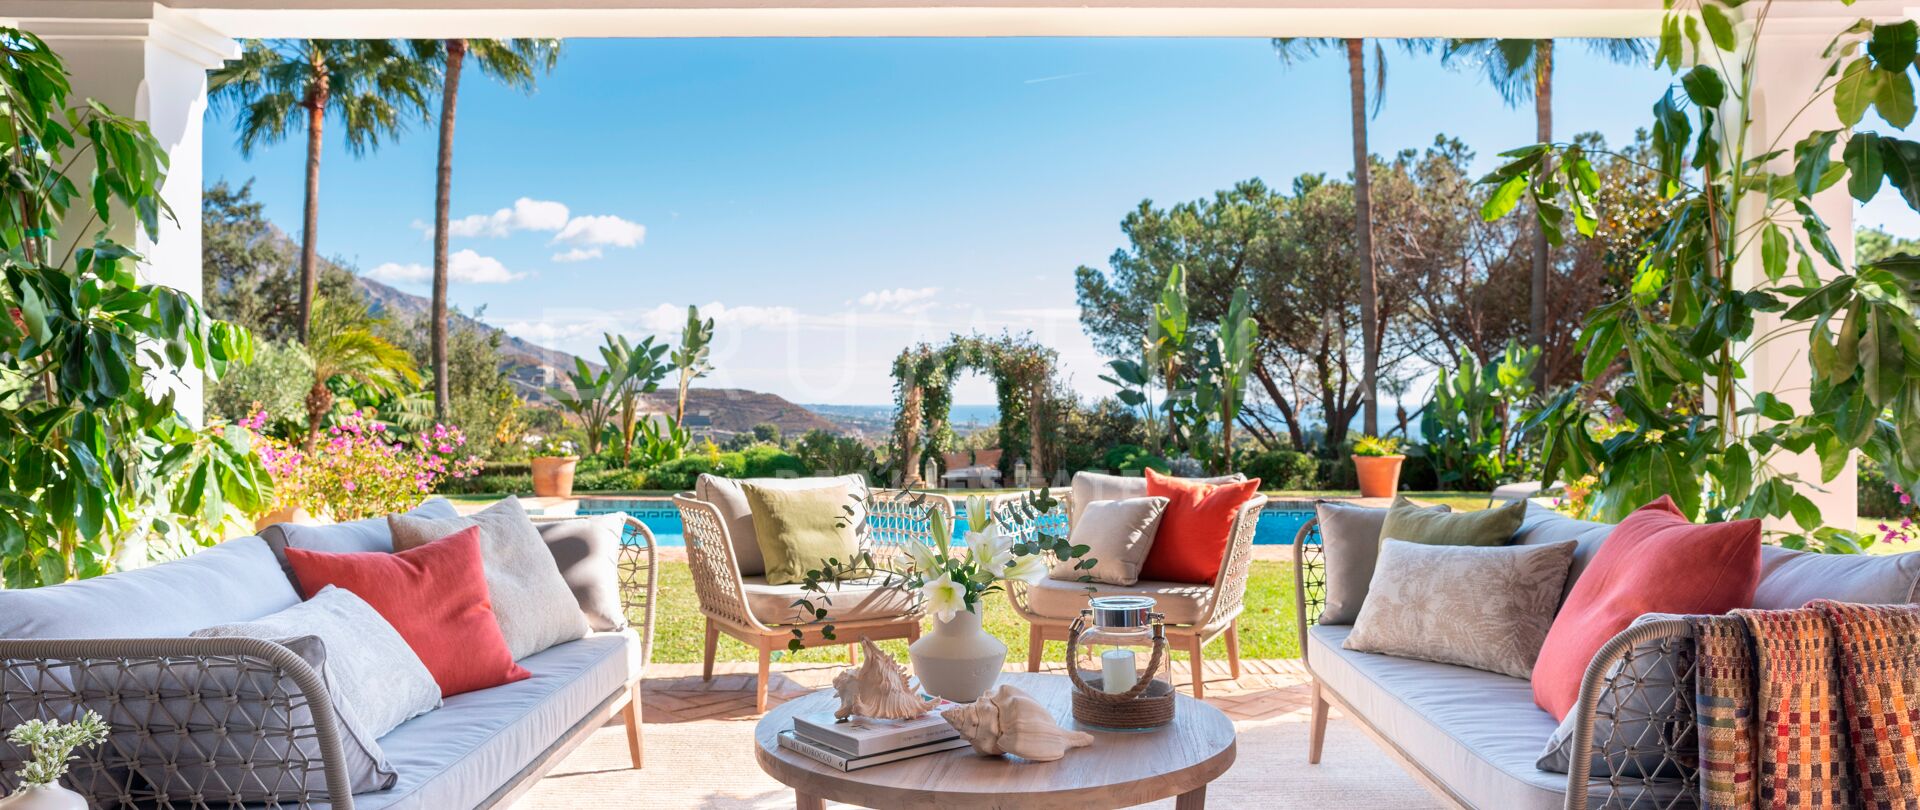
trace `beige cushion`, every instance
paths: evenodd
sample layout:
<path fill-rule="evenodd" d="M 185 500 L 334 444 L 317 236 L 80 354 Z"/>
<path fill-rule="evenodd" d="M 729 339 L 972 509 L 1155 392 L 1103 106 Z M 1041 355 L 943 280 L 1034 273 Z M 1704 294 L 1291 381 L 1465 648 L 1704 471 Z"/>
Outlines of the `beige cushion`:
<path fill-rule="evenodd" d="M 914 594 L 902 588 L 884 586 L 881 579 L 841 581 L 838 590 L 829 585 L 824 599 L 803 589 L 800 584 L 772 585 L 762 576 L 742 578 L 746 603 L 756 619 L 767 625 L 795 624 L 803 620 L 793 602 L 798 599 L 807 598 L 812 600 L 816 608 L 825 608 L 828 621 L 850 621 L 899 617 L 908 614 L 916 604 Z"/>
<path fill-rule="evenodd" d="M 1529 678 L 1554 617 L 1575 548 L 1574 541 L 1534 546 L 1444 546 L 1405 542 L 1390 538 L 1384 540 L 1367 598 L 1344 645 L 1346 649 L 1465 666 L 1520 678 Z"/>
<path fill-rule="evenodd" d="M 1383 528 L 1389 509 L 1380 507 L 1369 507 L 1324 500 L 1315 504 L 1323 552 L 1325 581 L 1324 605 L 1318 624 L 1352 625 L 1364 603 L 1375 568 Z M 1437 505 L 1429 508 L 1439 512 L 1451 511 L 1449 506 Z"/>
<path fill-rule="evenodd" d="M 1073 476 L 1069 504 L 1069 527 L 1078 522 L 1087 504 L 1104 500 L 1120 500 L 1147 496 L 1146 479 L 1140 476 L 1121 476 L 1079 471 Z M 1211 484 L 1233 483 L 1247 480 L 1244 474 L 1236 474 L 1225 476 L 1191 479 L 1181 479 Z"/>
<path fill-rule="evenodd" d="M 471 526 L 478 526 L 484 571 L 494 612 L 512 657 L 517 660 L 559 644 L 582 638 L 589 632 L 589 624 L 550 551 L 516 498 L 512 495 L 471 516 L 442 519 L 392 515 L 388 518 L 395 551 L 402 551 L 434 542 Z"/>
<path fill-rule="evenodd" d="M 1071 522 L 1071 544 L 1089 546 L 1082 558 L 1058 561 L 1049 574 L 1053 579 L 1075 582 L 1087 575 L 1095 582 L 1117 585 L 1134 585 L 1154 540 L 1159 522 L 1170 499 L 1163 497 L 1142 497 L 1117 500 L 1096 501 L 1086 505 L 1079 520 Z M 1088 559 L 1095 563 L 1090 569 L 1079 565 Z"/>
<path fill-rule="evenodd" d="M 765 573 L 765 562 L 756 538 L 751 507 L 740 484 L 751 483 L 771 488 L 802 490 L 844 484 L 860 495 L 863 502 L 871 492 L 864 476 L 858 473 L 835 477 L 730 479 L 703 473 L 697 477 L 694 492 L 694 498 L 714 506 L 726 528 L 742 576 L 757 576 Z M 864 503 L 854 504 L 855 512 L 853 522 L 858 540 L 864 540 L 866 516 Z"/>
<path fill-rule="evenodd" d="M 1144 580 L 1129 586 L 1061 581 L 1048 578 L 1041 580 L 1028 587 L 1028 606 L 1037 614 L 1055 620 L 1070 621 L 1088 606 L 1090 596 L 1147 596 L 1156 599 L 1156 611 L 1163 613 L 1168 624 L 1192 625 L 1202 620 L 1202 611 L 1209 601 L 1213 591 L 1212 586 Z"/>

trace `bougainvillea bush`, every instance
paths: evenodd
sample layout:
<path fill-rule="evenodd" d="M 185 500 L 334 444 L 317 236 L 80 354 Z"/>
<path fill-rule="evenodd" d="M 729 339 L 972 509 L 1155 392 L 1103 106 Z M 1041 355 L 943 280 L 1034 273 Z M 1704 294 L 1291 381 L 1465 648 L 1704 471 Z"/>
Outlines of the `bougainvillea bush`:
<path fill-rule="evenodd" d="M 375 420 L 371 411 L 360 411 L 329 428 L 311 452 L 262 436 L 260 454 L 274 479 L 281 507 L 298 507 L 336 521 L 347 521 L 407 511 L 425 500 L 442 482 L 474 476 L 481 468 L 483 460 L 465 449 L 466 437 L 457 427 L 436 424 L 413 436 L 404 435 Z M 262 413 L 242 424 L 257 430 L 265 426 L 266 415 Z"/>

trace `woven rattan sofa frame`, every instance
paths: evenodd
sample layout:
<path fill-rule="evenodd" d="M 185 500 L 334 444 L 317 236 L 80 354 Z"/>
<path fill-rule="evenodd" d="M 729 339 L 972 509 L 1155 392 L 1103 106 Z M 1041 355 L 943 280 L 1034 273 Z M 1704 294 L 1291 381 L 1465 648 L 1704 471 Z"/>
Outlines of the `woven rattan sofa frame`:
<path fill-rule="evenodd" d="M 136 671 L 184 674 L 170 679 L 178 683 L 197 683 L 213 669 L 226 667 L 259 672 L 273 683 L 290 682 L 293 690 L 268 701 L 266 716 L 291 717 L 295 708 L 308 709 L 312 723 L 287 730 L 290 735 L 311 735 L 319 756 L 306 767 L 324 770 L 326 792 L 308 791 L 265 804 L 269 807 L 306 809 L 324 804 L 331 810 L 352 810 L 354 804 L 342 746 L 341 729 L 322 679 L 296 653 L 270 640 L 229 637 L 225 638 L 0 639 L 0 700 L 9 715 L 21 718 L 71 719 L 81 708 L 107 706 L 106 719 L 116 733 L 140 733 L 132 718 L 117 715 L 120 703 L 105 693 L 93 700 L 77 689 L 55 690 L 42 687 L 49 673 L 62 671 L 117 672 L 123 678 Z M 627 688 L 609 697 L 478 807 L 508 806 L 597 730 L 618 717 L 625 724 L 632 767 L 643 767 L 640 671 Z M 620 599 L 629 618 L 639 615 L 637 631 L 642 643 L 642 673 L 651 656 L 657 586 L 655 540 L 647 526 L 629 515 L 619 554 Z M 121 799 L 107 807 L 209 810 L 260 806 L 160 795 L 154 790 L 122 786 Z M 102 774 L 129 769 L 134 763 L 109 744 L 77 752 L 69 784 L 81 774 Z M 206 761 L 145 763 L 142 768 L 211 768 L 233 764 Z M 187 699 L 205 701 L 238 698 L 238 694 L 210 694 L 200 690 Z M 0 775 L 0 785 L 12 789 L 11 775 Z M 564 519 L 535 517 L 536 522 Z"/>
<path fill-rule="evenodd" d="M 1626 703 L 1607 700 L 1608 696 L 1632 693 L 1642 686 L 1636 680 L 1649 658 L 1658 658 L 1677 668 L 1675 682 L 1682 695 L 1692 694 L 1693 648 L 1691 626 L 1681 618 L 1642 622 L 1620 633 L 1603 645 L 1586 668 L 1574 712 L 1575 722 L 1565 802 L 1565 810 L 1673 810 L 1695 807 L 1698 787 L 1697 755 L 1692 745 L 1695 721 L 1690 700 L 1663 701 L 1653 723 L 1612 722 L 1649 719 L 1628 717 Z M 1320 762 L 1330 707 L 1335 706 L 1431 791 L 1459 807 L 1471 806 L 1393 740 L 1369 724 L 1346 699 L 1324 684 L 1308 653 L 1308 632 L 1324 606 L 1326 569 L 1317 517 L 1298 530 L 1292 550 L 1297 630 L 1302 659 L 1312 678 L 1312 708 L 1308 760 L 1311 765 Z M 1660 762 L 1651 776 L 1620 775 L 1626 762 Z M 1661 729 L 1653 738 L 1626 739 L 1622 728 Z M 1614 776 L 1591 777 L 1594 759 L 1613 764 Z M 1668 798 L 1661 799 L 1655 788 L 1663 788 Z"/>
<path fill-rule="evenodd" d="M 918 606 L 897 616 L 850 621 L 767 624 L 754 614 L 747 602 L 740 568 L 725 522 L 714 505 L 683 492 L 672 498 L 682 517 L 690 571 L 705 625 L 702 679 L 712 680 L 719 636 L 725 634 L 757 650 L 758 666 L 755 690 L 756 712 L 766 712 L 773 651 L 785 650 L 798 629 L 802 643 L 810 648 L 835 643 L 846 643 L 850 662 L 855 658 L 858 640 L 918 639 L 924 611 Z M 931 542 L 930 528 L 925 525 L 925 510 L 932 507 L 951 525 L 954 507 L 945 496 L 899 490 L 875 490 L 867 505 L 871 551 L 882 557 L 904 547 L 905 542 Z M 832 640 L 823 634 L 832 627 Z"/>
<path fill-rule="evenodd" d="M 1215 640 L 1224 638 L 1230 674 L 1236 680 L 1241 676 L 1237 621 L 1244 608 L 1244 597 L 1251 570 L 1253 541 L 1259 516 L 1269 500 L 1263 495 L 1256 495 L 1241 506 L 1235 517 L 1214 588 L 1199 613 L 1204 619 L 1198 623 L 1165 626 L 1166 634 L 1175 649 L 1187 652 L 1190 662 L 1192 695 L 1197 698 L 1204 698 L 1204 648 Z M 1045 616 L 1034 611 L 1029 602 L 1028 589 L 1023 583 L 1009 582 L 1006 590 L 1013 607 L 1029 624 L 1028 672 L 1039 672 L 1047 641 L 1066 641 L 1073 620 Z M 1058 497 L 1061 515 L 1070 514 L 1070 494 Z"/>

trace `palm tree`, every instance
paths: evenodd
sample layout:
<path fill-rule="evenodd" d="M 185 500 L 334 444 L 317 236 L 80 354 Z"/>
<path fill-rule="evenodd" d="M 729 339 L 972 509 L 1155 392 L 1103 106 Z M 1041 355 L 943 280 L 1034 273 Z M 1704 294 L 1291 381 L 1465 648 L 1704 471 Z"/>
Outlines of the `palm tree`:
<path fill-rule="evenodd" d="M 344 377 L 377 393 L 387 394 L 400 393 L 408 386 L 418 386 L 420 379 L 410 353 L 374 333 L 375 321 L 363 305 L 321 298 L 313 311 L 307 346 L 314 378 L 305 402 L 308 419 L 308 431 L 304 445 L 308 451 L 313 451 L 324 417 L 333 409 L 334 395 L 328 384 L 336 378 Z"/>
<path fill-rule="evenodd" d="M 424 120 L 434 75 L 432 66 L 393 40 L 287 40 L 248 40 L 240 58 L 213 72 L 210 78 L 211 102 L 218 108 L 239 112 L 239 146 L 243 155 L 251 155 L 255 148 L 276 143 L 303 125 L 307 135 L 305 203 L 301 260 L 301 287 L 297 331 L 300 341 L 308 341 L 314 301 L 317 293 L 317 230 L 320 166 L 325 124 L 330 115 L 343 125 L 348 151 L 357 157 L 378 146 L 380 139 L 403 131 L 409 118 L 417 116 Z"/>
<path fill-rule="evenodd" d="M 434 387 L 434 411 L 437 419 L 445 420 L 450 399 L 448 373 L 448 247 L 454 130 L 460 82 L 465 61 L 471 56 L 482 72 L 510 86 L 530 92 L 534 89 L 537 71 L 551 71 L 558 62 L 561 41 L 554 39 L 473 40 L 457 38 L 416 43 L 416 50 L 428 53 L 442 66 L 442 83 L 436 187 L 430 350 Z"/>
<path fill-rule="evenodd" d="M 1377 115 L 1384 98 L 1386 71 L 1385 47 L 1377 40 L 1373 43 L 1375 70 L 1372 109 L 1369 113 L 1366 74 L 1366 41 L 1359 38 L 1276 38 L 1271 41 L 1282 63 L 1290 66 L 1337 47 L 1345 50 L 1348 68 L 1354 174 L 1356 271 L 1361 300 L 1363 341 L 1362 378 L 1363 432 L 1371 436 L 1378 433 L 1377 377 L 1380 345 L 1385 333 L 1378 312 L 1378 274 L 1373 247 L 1372 202 L 1370 176 L 1370 155 L 1367 144 L 1367 121 L 1371 113 Z M 1432 40 L 1397 40 L 1408 53 L 1419 53 L 1432 49 Z"/>
<path fill-rule="evenodd" d="M 1443 65 L 1475 64 L 1483 68 L 1485 77 L 1510 107 L 1517 107 L 1531 99 L 1535 109 L 1537 142 L 1546 143 L 1553 140 L 1552 109 L 1555 39 L 1461 39 L 1448 41 L 1443 51 Z M 1547 334 L 1550 327 L 1548 289 L 1552 270 L 1550 247 L 1545 225 L 1536 219 L 1532 237 L 1530 305 L 1530 336 L 1545 357 Z M 1590 38 L 1577 40 L 1591 51 L 1615 63 L 1645 62 L 1651 55 L 1648 41 L 1637 39 Z M 1535 382 L 1544 391 L 1550 364 L 1542 362 L 1534 367 Z"/>

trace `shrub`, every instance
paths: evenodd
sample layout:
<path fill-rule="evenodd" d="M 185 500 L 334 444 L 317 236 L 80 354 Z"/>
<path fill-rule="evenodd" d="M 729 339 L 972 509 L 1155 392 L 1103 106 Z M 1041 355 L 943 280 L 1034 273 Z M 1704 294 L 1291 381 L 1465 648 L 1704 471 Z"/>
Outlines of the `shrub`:
<path fill-rule="evenodd" d="M 250 421 L 264 411 L 270 433 L 288 437 L 298 435 L 306 420 L 305 397 L 313 382 L 313 371 L 307 353 L 300 345 L 289 342 L 264 341 L 256 345 L 252 361 L 230 366 L 225 374 L 208 386 L 206 406 L 211 416 L 230 422 Z"/>
<path fill-rule="evenodd" d="M 1887 518 L 1906 516 L 1911 507 L 1901 502 L 1902 495 L 1884 474 L 1878 464 L 1863 456 L 1860 460 L 1857 476 L 1857 510 L 1860 517 Z"/>
<path fill-rule="evenodd" d="M 1103 459 L 1105 469 L 1125 474 L 1151 468 L 1163 473 L 1170 472 L 1170 465 L 1165 458 L 1155 455 L 1136 445 L 1119 445 L 1108 450 Z"/>
<path fill-rule="evenodd" d="M 469 477 L 481 468 L 481 460 L 465 451 L 466 439 L 458 429 L 436 424 L 412 438 L 397 436 L 385 425 L 374 421 L 370 412 L 358 412 L 330 428 L 311 452 L 261 437 L 259 453 L 274 481 L 277 496 L 281 505 L 303 507 L 313 514 L 346 521 L 406 511 L 421 503 L 443 480 Z M 264 412 L 242 425 L 257 431 L 265 420 Z"/>
<path fill-rule="evenodd" d="M 699 475 L 703 473 L 726 477 L 744 477 L 744 460 L 739 453 L 713 453 L 692 456 L 668 462 L 650 470 L 646 479 L 652 488 L 681 491 L 691 489 Z"/>
<path fill-rule="evenodd" d="M 804 477 L 812 474 L 812 469 L 800 458 L 773 445 L 756 445 L 738 453 L 722 454 L 726 456 L 740 456 L 743 476 L 752 478 L 767 477 Z"/>
<path fill-rule="evenodd" d="M 1245 456 L 1238 466 L 1238 471 L 1261 480 L 1263 489 L 1311 490 L 1319 487 L 1320 462 L 1310 454 L 1284 448 L 1262 451 Z"/>

